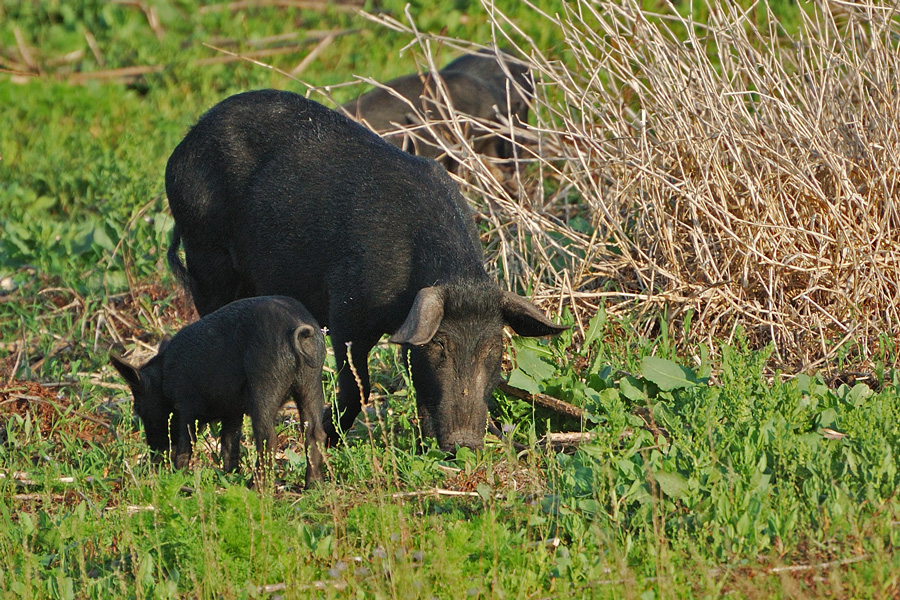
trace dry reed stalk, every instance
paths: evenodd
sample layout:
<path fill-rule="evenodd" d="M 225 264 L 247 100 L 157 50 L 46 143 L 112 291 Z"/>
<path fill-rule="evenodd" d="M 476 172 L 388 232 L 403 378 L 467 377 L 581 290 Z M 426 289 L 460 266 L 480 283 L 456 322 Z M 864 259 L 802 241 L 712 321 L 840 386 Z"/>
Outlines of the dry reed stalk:
<path fill-rule="evenodd" d="M 496 45 L 518 51 L 530 64 L 537 81 L 534 105 L 537 120 L 525 132 L 496 127 L 496 133 L 523 141 L 513 183 L 498 180 L 485 158 L 476 156 L 462 134 L 469 127 L 490 128 L 455 114 L 449 101 L 442 122 L 424 122 L 412 130 L 442 125 L 458 139 L 441 140 L 464 167 L 461 182 L 483 220 L 491 224 L 487 250 L 491 267 L 512 288 L 531 290 L 537 298 L 589 308 L 603 302 L 619 311 L 646 315 L 648 333 L 658 319 L 649 307 L 664 307 L 675 323 L 692 309 L 691 342 L 730 339 L 739 325 L 756 346 L 774 343 L 777 366 L 796 372 L 829 364 L 842 352 L 843 367 L 900 362 L 896 341 L 900 335 L 900 28 L 896 2 L 816 3 L 792 37 L 763 4 L 747 11 L 727 0 L 711 8 L 708 23 L 696 23 L 671 9 L 664 15 L 646 14 L 635 0 L 566 2 L 557 16 L 534 12 L 558 26 L 565 41 L 551 56 L 543 54 L 488 0 L 482 1 L 494 25 Z M 429 70 L 435 70 L 434 46 L 471 47 L 464 42 L 422 32 L 387 16 L 369 16 L 373 21 L 411 35 Z M 546 195 L 540 181 L 555 182 L 555 191 Z M 671 335 L 685 335 L 682 327 L 672 327 Z"/>

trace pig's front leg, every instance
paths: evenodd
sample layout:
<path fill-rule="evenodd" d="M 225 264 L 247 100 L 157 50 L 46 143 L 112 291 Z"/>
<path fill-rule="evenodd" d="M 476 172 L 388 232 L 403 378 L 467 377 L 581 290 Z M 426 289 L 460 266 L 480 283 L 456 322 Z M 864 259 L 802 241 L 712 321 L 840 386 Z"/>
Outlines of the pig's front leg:
<path fill-rule="evenodd" d="M 196 438 L 196 420 L 191 416 L 182 413 L 178 414 L 177 437 L 175 444 L 173 459 L 173 464 L 176 469 L 184 469 L 189 467 L 192 455 L 192 450 L 193 442 Z"/>
<path fill-rule="evenodd" d="M 223 419 L 221 425 L 220 444 L 224 471 L 229 472 L 234 472 L 239 469 L 241 444 L 240 445 L 241 428 L 243 421 L 243 414 Z"/>

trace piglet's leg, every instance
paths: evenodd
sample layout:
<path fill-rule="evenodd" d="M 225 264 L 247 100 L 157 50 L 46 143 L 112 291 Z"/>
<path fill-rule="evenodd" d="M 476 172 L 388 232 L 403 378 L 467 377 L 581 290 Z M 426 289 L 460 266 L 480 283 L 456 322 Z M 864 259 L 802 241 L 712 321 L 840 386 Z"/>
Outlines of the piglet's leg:
<path fill-rule="evenodd" d="M 259 489 L 265 488 L 274 466 L 274 454 L 277 444 L 277 439 L 274 426 L 275 416 L 274 412 L 269 410 L 261 410 L 260 407 L 275 405 L 277 407 L 277 403 L 267 402 L 257 397 L 250 403 L 252 424 L 257 452 L 257 460 L 254 485 Z"/>
<path fill-rule="evenodd" d="M 240 456 L 240 442 L 241 428 L 243 420 L 243 414 L 232 416 L 222 420 L 220 440 L 223 469 L 227 472 L 233 472 L 239 470 Z"/>
<path fill-rule="evenodd" d="M 304 434 L 307 465 L 305 480 L 305 487 L 308 489 L 324 481 L 322 470 L 324 461 L 322 451 L 327 439 L 323 424 L 323 413 L 324 397 L 321 379 L 317 377 L 308 377 L 313 380 L 306 383 L 302 389 L 294 391 L 294 399 L 299 410 L 301 419 L 305 424 Z"/>

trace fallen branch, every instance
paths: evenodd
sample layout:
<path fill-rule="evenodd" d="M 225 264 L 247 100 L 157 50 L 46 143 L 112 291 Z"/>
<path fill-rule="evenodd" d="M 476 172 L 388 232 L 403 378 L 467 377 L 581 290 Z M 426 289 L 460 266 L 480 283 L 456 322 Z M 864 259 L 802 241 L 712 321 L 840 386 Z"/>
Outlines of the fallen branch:
<path fill-rule="evenodd" d="M 27 72 L 20 70 L 16 70 L 0 67 L 0 73 L 5 73 L 13 76 L 20 77 L 37 77 L 40 76 L 36 73 Z"/>
<path fill-rule="evenodd" d="M 577 446 L 580 444 L 592 441 L 596 436 L 590 432 L 560 432 L 558 433 L 548 433 L 544 441 L 552 446 L 567 447 Z"/>
<path fill-rule="evenodd" d="M 39 485 L 44 482 L 39 482 L 31 479 L 27 472 L 17 471 L 10 473 L 0 472 L 0 480 L 8 479 L 17 484 L 23 486 L 30 486 Z M 76 477 L 65 476 L 46 480 L 49 483 L 58 483 L 71 484 L 76 483 Z M 88 476 L 81 481 L 84 483 L 91 483 L 105 480 L 92 476 Z M 121 478 L 114 478 L 106 481 L 112 483 L 120 482 Z"/>
<path fill-rule="evenodd" d="M 548 446 L 558 449 L 576 447 L 581 444 L 592 441 L 595 437 L 595 434 L 588 432 L 550 432 L 536 444 L 539 449 Z M 529 450 L 529 446 L 524 445 L 509 438 L 491 422 L 488 425 L 488 431 L 497 437 L 501 440 L 512 444 L 514 450 L 518 453 Z"/>
<path fill-rule="evenodd" d="M 64 495 L 60 494 L 52 494 L 30 493 L 24 493 L 22 494 L 14 494 L 9 497 L 10 499 L 25 502 L 47 499 L 57 502 L 64 500 Z"/>
<path fill-rule="evenodd" d="M 845 566 L 851 564 L 868 560 L 870 556 L 862 555 L 846 559 L 829 561 L 821 563 L 808 565 L 798 565 L 774 567 L 766 571 L 773 574 L 782 573 L 790 573 L 803 572 L 815 570 L 829 569 L 835 567 Z"/>
<path fill-rule="evenodd" d="M 428 490 L 423 490 L 407 492 L 399 492 L 392 494 L 392 498 L 408 498 L 426 496 L 474 497 L 478 497 L 481 495 L 477 492 L 470 492 L 435 488 Z"/>
<path fill-rule="evenodd" d="M 544 394 L 539 393 L 533 394 L 522 389 L 512 386 L 506 382 L 501 382 L 498 387 L 502 391 L 506 394 L 534 404 L 535 405 L 548 409 L 567 417 L 580 420 L 586 418 L 586 411 L 569 403 Z"/>
<path fill-rule="evenodd" d="M 151 512 L 156 511 L 155 506 L 151 505 L 142 506 L 140 505 L 126 505 L 124 508 L 125 512 L 131 514 L 139 512 Z M 109 506 L 104 509 L 109 512 L 115 510 L 119 508 L 119 506 Z"/>

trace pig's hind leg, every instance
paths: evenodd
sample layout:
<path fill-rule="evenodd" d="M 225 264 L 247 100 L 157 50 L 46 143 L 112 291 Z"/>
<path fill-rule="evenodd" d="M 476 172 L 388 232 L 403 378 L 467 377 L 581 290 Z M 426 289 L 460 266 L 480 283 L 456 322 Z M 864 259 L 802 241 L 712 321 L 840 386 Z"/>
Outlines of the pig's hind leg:
<path fill-rule="evenodd" d="M 323 424 L 323 409 L 325 402 L 321 379 L 316 377 L 315 381 L 303 382 L 293 390 L 293 396 L 300 413 L 301 421 L 304 425 L 304 435 L 307 464 L 305 480 L 305 487 L 308 489 L 324 481 L 324 477 L 322 472 L 324 461 L 322 450 L 326 443 L 327 437 Z"/>
<path fill-rule="evenodd" d="M 280 403 L 255 386 L 249 385 L 247 393 L 249 410 L 257 453 L 257 461 L 254 476 L 254 484 L 259 489 L 265 487 L 274 468 L 274 455 L 277 444 L 277 437 L 275 431 L 275 420 Z"/>

